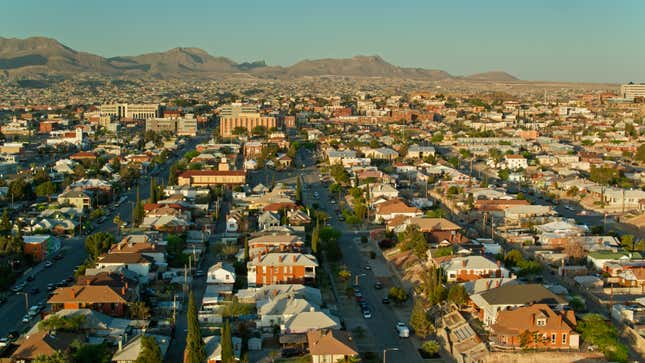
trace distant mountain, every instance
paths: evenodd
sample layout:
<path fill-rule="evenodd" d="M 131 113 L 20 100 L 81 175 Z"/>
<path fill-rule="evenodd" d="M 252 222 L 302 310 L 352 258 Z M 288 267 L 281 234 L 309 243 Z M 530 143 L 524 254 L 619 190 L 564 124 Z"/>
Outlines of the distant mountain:
<path fill-rule="evenodd" d="M 464 77 L 464 79 L 475 81 L 481 81 L 500 82 L 519 81 L 519 79 L 505 72 L 501 71 L 492 71 L 490 72 L 479 73 Z"/>
<path fill-rule="evenodd" d="M 22 39 L 0 37 L 0 75 L 12 78 L 36 78 L 54 75 L 61 76 L 71 76 L 81 73 L 93 73 L 117 76 L 128 76 L 137 77 L 148 76 L 168 78 L 181 77 L 193 77 L 212 78 L 228 74 L 244 73 L 251 77 L 268 78 L 294 78 L 312 76 L 376 77 L 428 80 L 432 81 L 456 78 L 444 71 L 416 68 L 398 67 L 387 62 L 378 56 L 365 56 L 361 55 L 343 59 L 330 59 L 304 60 L 287 67 L 277 66 L 269 66 L 263 61 L 237 63 L 228 58 L 214 56 L 199 48 L 174 48 L 164 52 L 142 54 L 135 56 L 123 56 L 107 58 L 74 50 L 51 38 L 37 37 Z M 479 81 L 517 80 L 504 72 L 488 72 L 461 78 Z"/>
<path fill-rule="evenodd" d="M 25 39 L 5 38 L 0 37 L 0 69 L 7 70 L 10 74 L 31 73 L 70 73 L 87 72 L 112 73 L 117 72 L 105 58 L 89 53 L 79 52 L 65 46 L 53 39 L 41 37 L 34 37 Z"/>

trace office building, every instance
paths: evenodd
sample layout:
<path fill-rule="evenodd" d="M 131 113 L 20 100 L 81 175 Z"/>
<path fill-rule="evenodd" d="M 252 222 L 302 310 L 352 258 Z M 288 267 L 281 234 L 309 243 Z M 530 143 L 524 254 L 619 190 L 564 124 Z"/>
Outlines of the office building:
<path fill-rule="evenodd" d="M 219 115 L 222 117 L 236 117 L 242 115 L 258 115 L 258 108 L 254 105 L 238 103 L 232 103 L 232 104 L 221 107 Z"/>
<path fill-rule="evenodd" d="M 151 131 L 159 133 L 164 132 L 168 132 L 174 135 L 181 136 L 197 136 L 197 119 L 190 117 L 186 117 L 184 118 L 150 118 L 146 120 L 145 127 L 146 131 Z"/>
<path fill-rule="evenodd" d="M 105 104 L 100 106 L 100 116 L 113 116 L 119 118 L 142 119 L 140 120 L 151 118 L 159 117 L 160 113 L 159 106 L 158 104 L 135 104 L 120 103 L 116 104 Z"/>
<path fill-rule="evenodd" d="M 626 99 L 630 99 L 632 100 L 637 97 L 641 97 L 645 98 L 645 84 L 641 83 L 642 84 L 627 84 L 621 85 L 620 94 L 622 98 Z"/>

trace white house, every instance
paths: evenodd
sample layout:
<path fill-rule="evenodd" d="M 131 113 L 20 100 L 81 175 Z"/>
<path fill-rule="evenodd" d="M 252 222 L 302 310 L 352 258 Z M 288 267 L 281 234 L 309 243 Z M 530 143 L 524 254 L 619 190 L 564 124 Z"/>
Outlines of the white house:
<path fill-rule="evenodd" d="M 206 281 L 209 284 L 234 284 L 236 279 L 235 270 L 233 266 L 225 262 L 218 262 L 209 268 Z"/>
<path fill-rule="evenodd" d="M 509 154 L 511 155 L 506 155 L 504 156 L 506 167 L 507 168 L 511 170 L 526 169 L 528 166 L 527 159 L 520 155 L 514 154 Z"/>
<path fill-rule="evenodd" d="M 319 307 L 312 304 L 303 298 L 299 298 L 283 294 L 270 299 L 267 301 L 260 301 L 256 304 L 258 313 L 260 319 L 255 323 L 260 327 L 264 327 L 269 328 L 275 325 L 281 325 L 292 317 L 298 314 L 309 311 L 318 311 Z"/>

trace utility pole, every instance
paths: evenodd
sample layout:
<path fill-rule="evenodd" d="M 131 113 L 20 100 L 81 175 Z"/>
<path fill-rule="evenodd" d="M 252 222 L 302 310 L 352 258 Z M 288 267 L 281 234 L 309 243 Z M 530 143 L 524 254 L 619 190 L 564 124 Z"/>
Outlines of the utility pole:
<path fill-rule="evenodd" d="M 30 311 L 29 310 L 29 299 L 28 297 L 29 293 L 27 292 L 23 292 L 23 294 L 25 298 L 25 304 L 26 312 Z"/>

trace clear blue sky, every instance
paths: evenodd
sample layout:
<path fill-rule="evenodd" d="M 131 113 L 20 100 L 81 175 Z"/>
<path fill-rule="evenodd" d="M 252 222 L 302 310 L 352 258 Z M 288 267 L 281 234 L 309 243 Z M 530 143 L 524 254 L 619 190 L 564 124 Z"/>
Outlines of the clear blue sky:
<path fill-rule="evenodd" d="M 504 70 L 523 79 L 614 82 L 645 81 L 645 0 L 531 0 L 460 0 L 442 1 L 420 0 L 323 1 L 295 0 L 198 1 L 192 0 L 4 0 L 0 10 L 0 36 L 21 38 L 38 35 L 52 37 L 73 48 L 106 56 L 132 55 L 184 46 L 200 47 L 214 55 L 226 56 L 236 61 L 264 60 L 273 65 L 290 65 L 301 59 L 377 54 L 393 64 L 446 70 L 457 76 L 492 70 Z"/>

